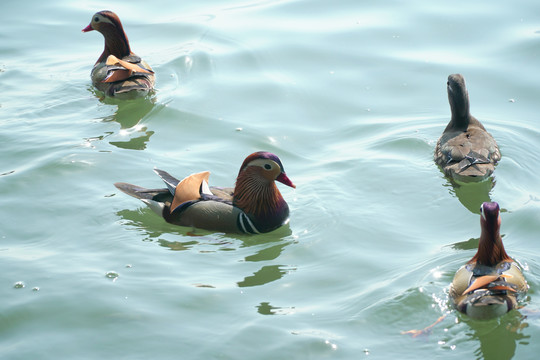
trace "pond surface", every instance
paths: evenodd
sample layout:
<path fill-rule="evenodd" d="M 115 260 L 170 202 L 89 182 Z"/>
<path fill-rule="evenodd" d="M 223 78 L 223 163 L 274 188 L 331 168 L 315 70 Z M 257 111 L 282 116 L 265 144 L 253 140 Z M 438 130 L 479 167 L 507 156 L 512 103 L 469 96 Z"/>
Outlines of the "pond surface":
<path fill-rule="evenodd" d="M 540 2 L 348 0 L 328 1 L 167 1 L 154 3 L 86 1 L 3 1 L 0 37 L 0 115 L 2 155 L 0 162 L 0 315 L 0 359 L 428 359 L 437 358 L 534 359 L 540 351 L 540 308 L 537 293 L 540 286 L 540 170 L 537 161 L 540 150 L 539 102 Z M 291 210 L 290 224 L 260 237 L 214 233 L 167 224 L 142 203 L 118 191 L 112 184 L 121 180 L 148 187 L 163 186 L 152 170 L 155 166 L 179 177 L 203 170 L 211 171 L 211 185 L 232 186 L 244 157 L 258 149 L 277 153 L 297 190 L 278 185 Z M 480 231 L 478 206 L 489 199 L 499 202 L 502 212 L 502 233 L 507 252 L 523 265 L 530 289 L 523 308 L 491 322 L 473 321 L 449 308 L 447 290 L 455 271 L 474 255 Z M 434 145 L 450 118 L 445 79 L 454 72 L 464 74 L 471 99 L 471 111 L 496 138 L 503 156 L 491 181 L 465 185 L 450 183 L 433 162 Z M 103 38 L 98 32 L 82 33 L 96 11 L 110 8 L 120 16 L 134 51 L 156 70 L 157 90 L 154 98 L 120 102 L 101 99 L 91 86 L 89 72 L 103 49 Z M 448 316 L 427 335 L 415 339 L 400 332 L 423 328 L 444 314 Z"/>

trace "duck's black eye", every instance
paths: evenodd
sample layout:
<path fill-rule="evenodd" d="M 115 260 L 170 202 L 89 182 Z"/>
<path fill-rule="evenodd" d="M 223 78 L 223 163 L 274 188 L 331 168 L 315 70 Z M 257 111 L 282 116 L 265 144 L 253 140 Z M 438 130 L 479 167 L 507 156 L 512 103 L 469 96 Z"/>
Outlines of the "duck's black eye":
<path fill-rule="evenodd" d="M 265 164 L 264 167 L 266 170 L 270 170 L 272 168 L 270 164 Z"/>
<path fill-rule="evenodd" d="M 94 19 L 95 22 L 99 22 L 99 17 L 96 16 Z"/>

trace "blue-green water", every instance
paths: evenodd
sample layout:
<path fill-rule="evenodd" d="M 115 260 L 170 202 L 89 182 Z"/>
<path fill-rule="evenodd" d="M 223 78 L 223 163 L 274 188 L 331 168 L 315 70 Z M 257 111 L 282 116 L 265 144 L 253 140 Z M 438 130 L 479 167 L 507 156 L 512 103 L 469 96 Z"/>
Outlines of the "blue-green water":
<path fill-rule="evenodd" d="M 0 114 L 2 158 L 0 162 L 0 359 L 402 359 L 437 358 L 536 359 L 540 350 L 540 309 L 537 294 L 540 284 L 540 201 L 538 155 L 540 151 L 539 99 L 540 3 L 531 1 L 497 2 L 487 1 L 211 1 L 120 2 L 2 1 L 0 36 Z M 292 211 L 289 226 L 257 237 L 209 233 L 169 225 L 136 200 L 118 192 L 112 184 L 120 180 L 155 188 L 162 185 L 151 169 L 158 167 L 180 177 L 196 171 L 211 170 L 211 184 L 231 186 L 245 156 L 260 149 L 277 153 L 297 190 L 279 186 Z M 474 254 L 479 234 L 478 203 L 489 198 L 501 204 L 505 249 L 523 265 L 530 289 L 524 308 L 491 322 L 474 322 L 448 308 L 447 289 L 455 271 Z M 432 161 L 434 145 L 449 119 L 445 80 L 450 73 L 463 73 L 468 84 L 472 112 L 498 140 L 503 157 L 496 169 L 494 184 L 455 186 L 446 179 Z M 103 102 L 92 90 L 89 73 L 104 44 L 99 32 L 81 33 L 97 10 L 110 9 L 120 15 L 134 52 L 148 61 L 157 73 L 157 93 L 152 101 Z M 427 336 L 414 339 L 399 332 L 426 326 L 445 313 L 449 315 Z"/>

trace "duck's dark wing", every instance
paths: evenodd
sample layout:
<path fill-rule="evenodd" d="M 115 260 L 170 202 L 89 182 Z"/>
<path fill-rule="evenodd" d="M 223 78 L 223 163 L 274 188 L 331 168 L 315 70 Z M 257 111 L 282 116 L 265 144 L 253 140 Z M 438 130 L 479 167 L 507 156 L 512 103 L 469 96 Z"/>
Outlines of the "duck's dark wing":
<path fill-rule="evenodd" d="M 459 180 L 469 179 L 476 180 L 484 179 L 493 173 L 495 165 L 500 159 L 501 155 L 497 145 L 493 137 L 486 131 L 477 127 L 472 127 L 465 131 L 454 131 L 443 134 L 437 144 L 435 155 L 435 162 L 442 167 L 446 175 L 451 176 Z"/>

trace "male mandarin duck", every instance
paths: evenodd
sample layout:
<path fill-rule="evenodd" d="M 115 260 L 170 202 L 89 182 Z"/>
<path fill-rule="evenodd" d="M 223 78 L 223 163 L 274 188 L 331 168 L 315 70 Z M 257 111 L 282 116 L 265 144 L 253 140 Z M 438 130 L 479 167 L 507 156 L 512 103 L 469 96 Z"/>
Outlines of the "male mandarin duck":
<path fill-rule="evenodd" d="M 155 76 L 151 67 L 143 60 L 138 56 L 131 52 L 129 42 L 119 18 L 115 13 L 105 10 L 94 14 L 90 24 L 81 31 L 86 32 L 96 30 L 104 36 L 105 42 L 105 47 L 103 52 L 93 67 L 91 74 L 92 83 L 99 90 L 109 96 L 126 99 L 145 96 L 154 89 Z"/>
<path fill-rule="evenodd" d="M 294 188 L 296 187 L 287 176 L 279 158 L 272 153 L 260 151 L 249 155 L 244 161 L 239 171 L 234 189 L 230 188 L 208 187 L 208 180 L 210 173 L 206 171 L 190 175 L 180 181 L 164 171 L 157 169 L 153 170 L 160 176 L 168 187 L 164 189 L 146 189 L 138 186 L 125 183 L 114 183 L 116 187 L 127 194 L 141 200 L 168 222 L 177 225 L 194 227 L 208 230 L 232 233 L 246 233 L 253 234 L 269 232 L 287 223 L 289 214 L 289 207 L 275 184 L 275 180 Z"/>
<path fill-rule="evenodd" d="M 470 261 L 458 270 L 449 289 L 449 296 L 454 307 L 459 311 L 474 319 L 483 320 L 494 318 L 505 314 L 511 310 L 518 307 L 518 298 L 527 292 L 528 286 L 519 266 L 507 254 L 503 245 L 500 230 L 501 221 L 499 213 L 499 205 L 495 202 L 484 202 L 480 208 L 481 216 L 481 234 L 477 252 Z M 444 319 L 445 314 L 432 324 L 421 330 L 413 330 L 403 331 L 402 334 L 410 334 L 414 337 L 428 333 L 433 327 Z"/>
<path fill-rule="evenodd" d="M 501 218 L 499 212 L 499 205 L 495 202 L 484 202 L 481 207 L 481 233 L 477 252 L 471 260 L 457 271 L 450 287 L 449 294 L 456 309 L 475 319 L 487 319 L 499 316 L 517 307 L 517 298 L 527 292 L 528 286 L 518 264 L 509 257 L 505 250 L 500 233 Z"/>
<path fill-rule="evenodd" d="M 437 143 L 434 156 L 435 161 L 443 170 L 446 175 L 461 181 L 479 181 L 488 177 L 493 173 L 495 165 L 500 159 L 501 155 L 497 144 L 493 137 L 475 117 L 470 114 L 469 97 L 463 76 L 459 74 L 453 74 L 448 77 L 447 90 L 452 115 L 451 119 Z"/>

